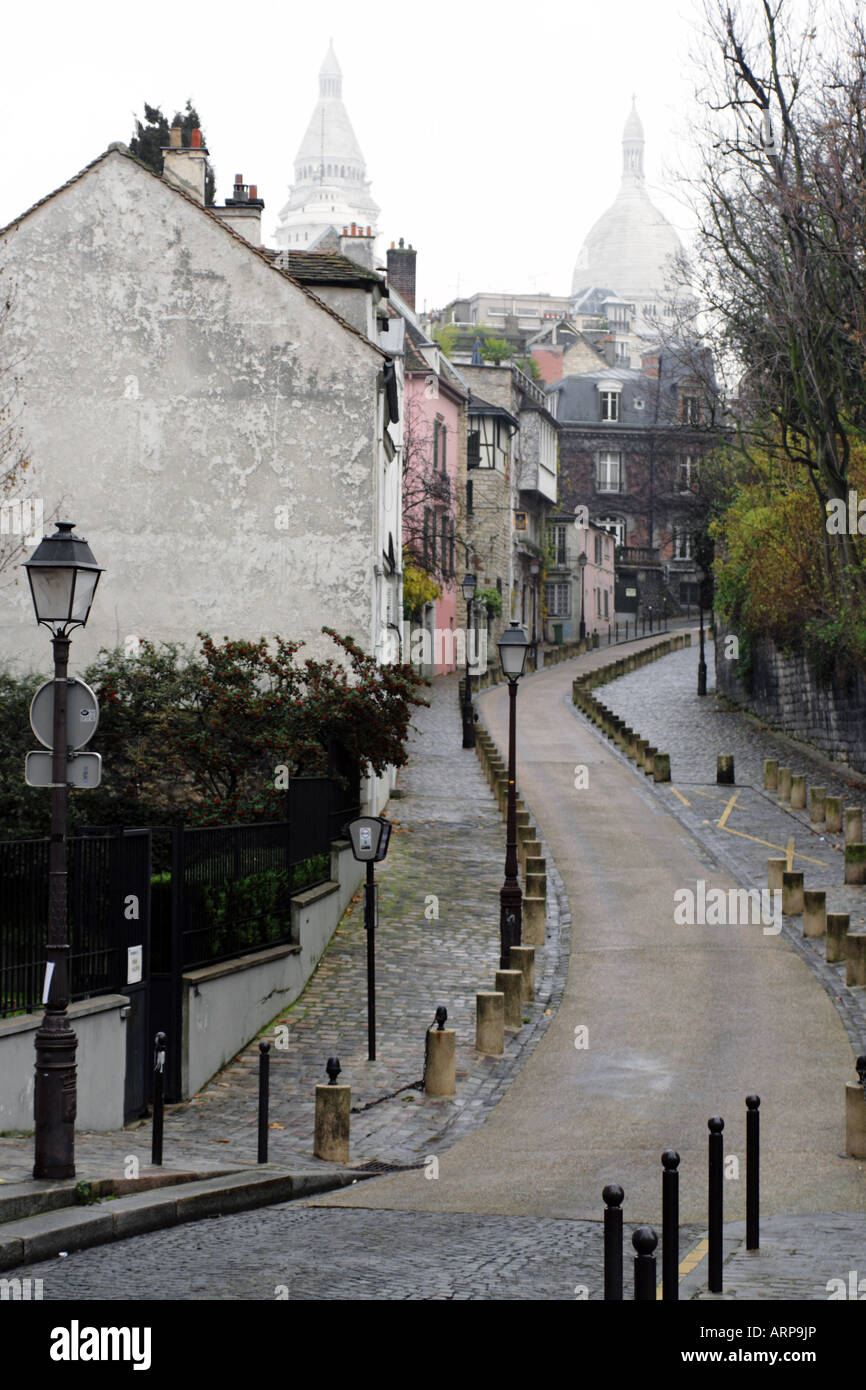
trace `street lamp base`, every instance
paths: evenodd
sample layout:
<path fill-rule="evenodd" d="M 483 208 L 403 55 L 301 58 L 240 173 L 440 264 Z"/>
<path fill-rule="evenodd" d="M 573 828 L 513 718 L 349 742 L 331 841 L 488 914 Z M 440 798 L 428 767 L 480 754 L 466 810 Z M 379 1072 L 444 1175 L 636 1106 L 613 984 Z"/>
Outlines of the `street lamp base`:
<path fill-rule="evenodd" d="M 35 1038 L 36 1057 L 34 1099 L 35 1138 L 33 1177 L 39 1179 L 62 1179 L 75 1177 L 74 1148 L 74 1132 L 77 1107 L 76 1090 L 76 1059 L 77 1040 L 64 1015 L 47 1015 Z"/>

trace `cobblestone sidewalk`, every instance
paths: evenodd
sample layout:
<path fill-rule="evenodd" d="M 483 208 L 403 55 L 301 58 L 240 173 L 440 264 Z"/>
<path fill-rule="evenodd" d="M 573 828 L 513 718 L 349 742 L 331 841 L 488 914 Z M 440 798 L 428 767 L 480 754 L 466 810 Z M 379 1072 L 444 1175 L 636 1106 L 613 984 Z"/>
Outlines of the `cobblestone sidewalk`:
<path fill-rule="evenodd" d="M 431 707 L 416 711 L 408 765 L 399 776 L 400 799 L 392 799 L 387 813 L 395 825 L 387 858 L 377 869 L 380 926 L 376 934 L 377 1010 L 377 1062 L 367 1062 L 366 942 L 360 893 L 347 911 L 301 998 L 259 1036 L 271 1040 L 270 1162 L 311 1168 L 315 1085 L 326 1080 L 325 1059 L 337 1054 L 342 1065 L 341 1081 L 352 1086 L 351 1162 L 415 1163 L 479 1123 L 501 1095 L 551 1017 L 565 974 L 558 974 L 561 908 L 555 892 L 550 893 L 548 944 L 536 952 L 537 999 L 523 1011 L 528 1024 L 507 1041 L 503 1059 L 483 1057 L 474 1050 L 476 991 L 492 988 L 499 957 L 499 896 L 504 866 L 504 823 L 473 750 L 463 750 L 456 677 L 440 678 L 426 694 Z M 258 1038 L 190 1101 L 166 1110 L 165 1164 L 176 1169 L 229 1168 L 256 1162 Z M 143 1121 L 118 1133 L 76 1135 L 78 1176 L 123 1176 L 125 1157 L 135 1154 L 143 1167 L 150 1163 L 150 1121 Z M 457 1099 L 429 1098 L 413 1087 L 423 1076 L 425 1034 L 440 1003 L 448 1007 L 448 1025 L 457 1028 Z M 26 1180 L 32 1173 L 32 1138 L 0 1138 L 0 1173 L 6 1182 Z M 275 1046 L 288 1029 L 288 1048 Z"/>

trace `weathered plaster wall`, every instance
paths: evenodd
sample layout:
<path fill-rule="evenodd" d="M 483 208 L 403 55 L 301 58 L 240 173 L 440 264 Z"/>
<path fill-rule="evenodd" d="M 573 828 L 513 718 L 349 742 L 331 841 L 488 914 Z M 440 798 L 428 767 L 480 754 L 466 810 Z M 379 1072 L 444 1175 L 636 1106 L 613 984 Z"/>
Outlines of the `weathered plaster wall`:
<path fill-rule="evenodd" d="M 325 622 L 371 648 L 375 639 L 376 490 L 382 481 L 376 418 L 381 356 L 214 220 L 118 151 L 112 152 L 81 178 L 3 234 L 0 250 L 15 306 L 0 352 L 19 358 L 21 422 L 33 462 L 26 489 L 76 524 L 105 568 L 88 627 L 72 643 L 73 670 L 80 670 L 102 647 L 122 643 L 127 635 L 191 643 L 198 629 L 237 637 L 279 634 L 308 641 L 307 655 L 335 650 L 319 630 Z M 0 658 L 16 658 L 19 666 L 48 666 L 49 642 L 36 628 L 24 583 L 0 613 Z"/>

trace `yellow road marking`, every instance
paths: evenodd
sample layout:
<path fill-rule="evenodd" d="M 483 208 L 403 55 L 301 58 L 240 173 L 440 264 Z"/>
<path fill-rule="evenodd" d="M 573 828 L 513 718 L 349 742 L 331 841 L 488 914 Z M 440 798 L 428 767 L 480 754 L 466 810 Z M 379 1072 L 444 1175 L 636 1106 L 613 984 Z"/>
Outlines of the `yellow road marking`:
<path fill-rule="evenodd" d="M 678 1270 L 680 1282 L 699 1265 L 708 1253 L 709 1243 L 708 1238 L 702 1238 L 694 1248 L 684 1258 L 680 1264 Z M 658 1282 L 656 1296 L 657 1300 L 662 1299 L 663 1287 L 663 1282 Z"/>
<path fill-rule="evenodd" d="M 717 824 L 719 828 L 725 828 L 727 820 L 738 798 L 739 792 L 737 792 L 730 798 L 720 819 Z"/>
<path fill-rule="evenodd" d="M 791 872 L 794 855 L 794 836 L 792 835 L 789 840 L 786 849 L 787 867 L 789 872 Z"/>
<path fill-rule="evenodd" d="M 690 802 L 678 791 L 672 786 L 670 786 L 670 789 L 675 796 L 680 800 L 682 804 L 686 806 L 690 806 Z"/>
<path fill-rule="evenodd" d="M 754 842 L 776 850 L 782 852 L 786 852 L 785 847 L 779 846 L 728 826 L 725 827 L 726 833 L 730 833 L 753 841 Z M 822 861 L 806 856 L 799 852 L 794 853 L 792 846 L 789 841 L 789 847 L 791 854 L 791 859 L 797 858 L 822 867 L 827 867 L 826 861 Z"/>

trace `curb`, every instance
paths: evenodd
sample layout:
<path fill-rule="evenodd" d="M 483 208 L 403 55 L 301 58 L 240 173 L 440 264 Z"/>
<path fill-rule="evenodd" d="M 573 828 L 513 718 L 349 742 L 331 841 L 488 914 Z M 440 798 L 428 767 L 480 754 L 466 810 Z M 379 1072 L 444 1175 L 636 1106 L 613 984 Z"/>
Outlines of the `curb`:
<path fill-rule="evenodd" d="M 185 1183 L 168 1191 L 157 1189 L 115 1199 L 107 1210 L 65 1208 L 0 1225 L 0 1270 L 7 1270 L 58 1256 L 61 1251 L 68 1253 L 189 1222 L 241 1212 L 347 1186 L 369 1175 L 355 1171 L 304 1171 L 292 1173 L 263 1165 L 257 1171 L 234 1175 L 229 1181 L 224 1176 Z"/>

